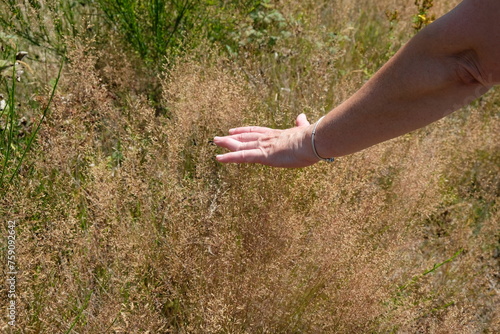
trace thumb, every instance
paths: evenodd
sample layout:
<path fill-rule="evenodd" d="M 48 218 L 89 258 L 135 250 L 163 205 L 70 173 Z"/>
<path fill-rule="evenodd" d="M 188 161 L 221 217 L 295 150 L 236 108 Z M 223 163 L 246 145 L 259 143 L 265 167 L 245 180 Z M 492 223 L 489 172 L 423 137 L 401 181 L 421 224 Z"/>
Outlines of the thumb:
<path fill-rule="evenodd" d="M 310 123 L 307 119 L 306 115 L 303 113 L 302 113 L 298 115 L 296 119 L 296 126 L 298 127 L 305 126 L 309 126 L 310 124 Z"/>

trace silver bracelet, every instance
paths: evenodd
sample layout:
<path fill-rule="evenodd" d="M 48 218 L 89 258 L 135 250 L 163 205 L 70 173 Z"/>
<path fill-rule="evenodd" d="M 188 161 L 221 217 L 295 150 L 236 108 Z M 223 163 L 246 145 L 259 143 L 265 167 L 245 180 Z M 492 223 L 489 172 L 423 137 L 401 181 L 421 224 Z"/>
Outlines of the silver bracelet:
<path fill-rule="evenodd" d="M 314 153 L 318 159 L 328 162 L 333 162 L 334 160 L 334 158 L 333 157 L 329 158 L 324 158 L 318 155 L 315 145 L 315 139 L 316 129 L 318 125 L 322 120 L 325 116 L 322 116 L 315 124 L 312 133 L 311 138 L 312 144 L 312 148 Z"/>

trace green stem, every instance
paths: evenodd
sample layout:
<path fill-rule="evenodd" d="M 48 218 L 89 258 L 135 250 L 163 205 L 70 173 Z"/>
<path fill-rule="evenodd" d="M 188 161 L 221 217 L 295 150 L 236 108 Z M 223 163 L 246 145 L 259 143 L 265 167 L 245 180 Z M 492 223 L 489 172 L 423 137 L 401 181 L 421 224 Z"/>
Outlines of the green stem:
<path fill-rule="evenodd" d="M 6 140 L 6 145 L 7 145 L 1 173 L 0 178 L 0 189 L 3 189 L 5 175 L 10 158 L 12 144 L 14 126 L 15 108 L 15 94 L 16 78 L 15 80 L 16 71 L 15 66 L 13 66 L 12 83 L 12 88 L 9 90 L 8 84 L 6 87 L 8 94 L 9 101 L 8 105 L 9 111 L 7 114 L 8 119 L 9 131 Z"/>
<path fill-rule="evenodd" d="M 93 291 L 90 291 L 85 298 L 84 304 L 82 306 L 77 315 L 75 319 L 68 330 L 67 329 L 66 334 L 70 333 L 80 318 L 83 313 L 83 311 L 87 308 L 91 297 L 93 293 Z"/>
<path fill-rule="evenodd" d="M 17 174 L 26 155 L 30 148 L 35 137 L 39 130 L 42 123 L 46 117 L 51 103 L 53 99 L 61 74 L 64 63 L 64 60 L 62 60 L 59 69 L 49 100 L 43 111 L 42 116 L 35 129 L 31 135 L 28 141 L 25 149 L 19 161 L 15 170 L 9 179 L 9 183 L 13 181 L 14 178 Z"/>

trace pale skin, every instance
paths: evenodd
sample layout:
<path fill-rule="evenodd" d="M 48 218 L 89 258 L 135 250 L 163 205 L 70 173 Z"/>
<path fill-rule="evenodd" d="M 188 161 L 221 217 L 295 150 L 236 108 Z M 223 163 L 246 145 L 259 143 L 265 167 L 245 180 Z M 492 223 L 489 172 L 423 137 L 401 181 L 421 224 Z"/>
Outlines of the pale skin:
<path fill-rule="evenodd" d="M 464 0 L 457 7 L 422 30 L 403 47 L 358 91 L 347 100 L 329 112 L 317 127 L 314 144 L 320 157 L 338 157 L 350 154 L 422 127 L 443 117 L 476 99 L 500 81 L 500 0 Z M 230 129 L 228 136 L 214 138 L 215 144 L 232 151 L 215 157 L 221 163 L 257 163 L 278 167 L 305 167 L 320 161 L 312 150 L 311 135 L 314 124 L 310 124 L 305 115 L 301 113 L 297 118 L 295 127 L 284 130 L 253 126 Z"/>

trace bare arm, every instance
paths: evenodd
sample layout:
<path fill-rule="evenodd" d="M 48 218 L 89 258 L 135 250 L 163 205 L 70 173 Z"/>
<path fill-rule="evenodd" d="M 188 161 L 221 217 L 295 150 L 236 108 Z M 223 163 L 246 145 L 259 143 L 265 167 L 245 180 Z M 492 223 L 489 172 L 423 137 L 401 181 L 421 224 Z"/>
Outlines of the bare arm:
<path fill-rule="evenodd" d="M 357 92 L 353 96 L 330 112 L 318 126 L 315 141 L 318 154 L 323 157 L 340 156 L 352 153 L 424 126 L 445 116 L 483 94 L 492 86 L 500 82 L 500 0 L 464 0 L 459 6 L 424 29 L 412 39 Z M 214 138 L 215 144 L 234 151 L 217 157 L 220 162 L 253 162 L 282 167 L 304 167 L 318 161 L 312 150 L 311 141 L 312 127 L 303 114 L 297 118 L 297 127 L 285 131 L 259 127 L 248 127 L 232 129 L 229 136 Z"/>

